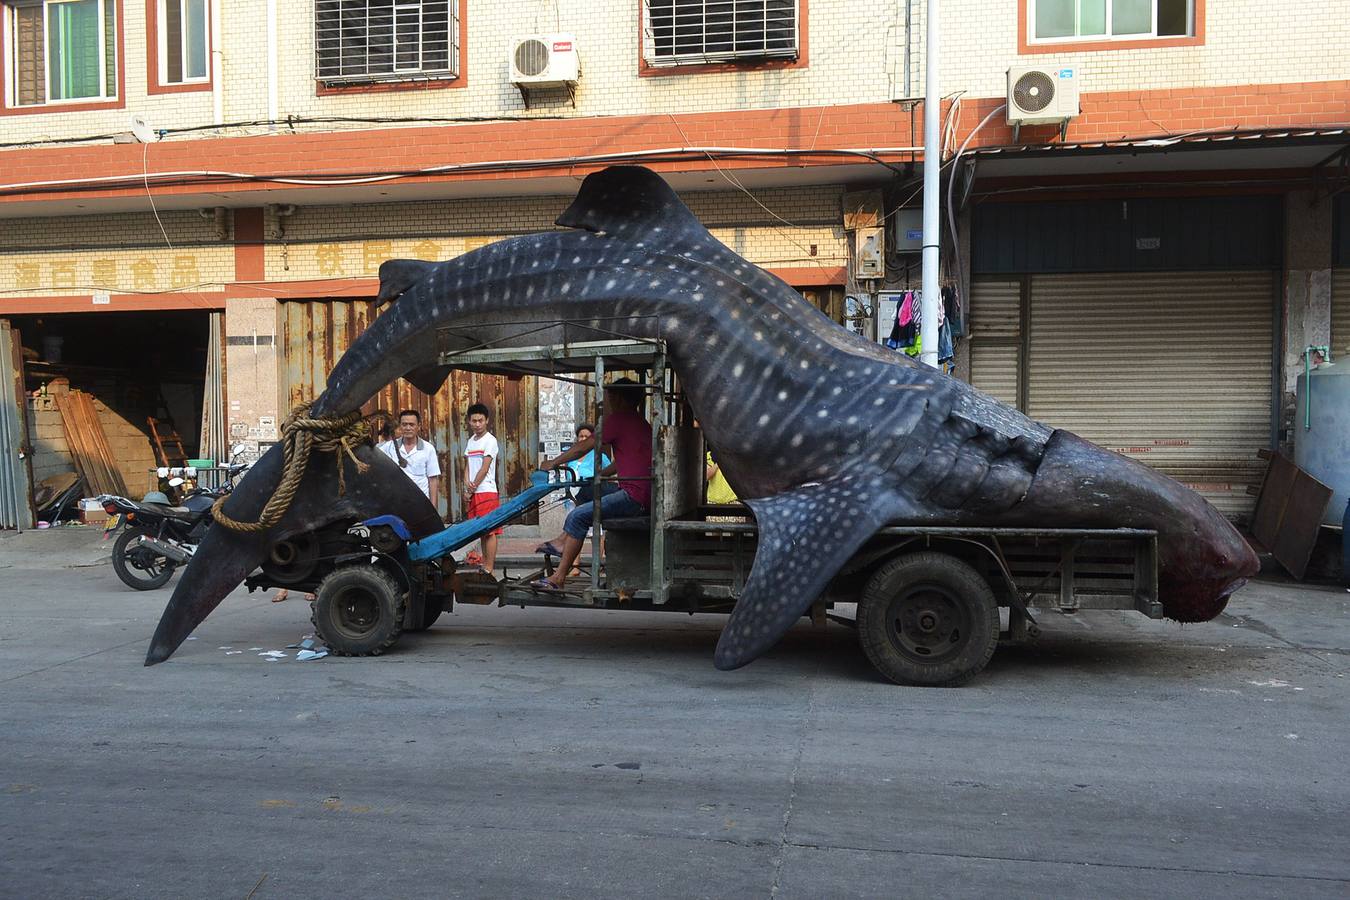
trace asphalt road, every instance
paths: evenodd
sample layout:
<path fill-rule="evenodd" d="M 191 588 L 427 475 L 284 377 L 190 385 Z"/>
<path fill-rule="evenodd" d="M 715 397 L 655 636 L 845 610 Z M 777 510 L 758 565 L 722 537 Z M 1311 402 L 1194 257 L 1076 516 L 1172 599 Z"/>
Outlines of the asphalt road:
<path fill-rule="evenodd" d="M 22 897 L 307 897 L 313 896 L 650 897 L 1344 897 L 1350 893 L 1350 683 L 1350 593 L 1266 583 L 1248 586 L 1219 621 L 1184 628 L 1125 613 L 1043 617 L 1044 636 L 1028 647 L 1003 647 L 975 684 L 952 690 L 898 688 L 874 679 L 845 627 L 798 628 L 768 657 L 734 674 L 711 667 L 719 618 L 466 607 L 378 659 L 267 660 L 259 651 L 279 650 L 308 632 L 308 605 L 233 594 L 169 663 L 146 670 L 140 661 L 167 594 L 126 591 L 105 564 L 42 572 L 43 556 L 0 554 L 0 895 Z"/>

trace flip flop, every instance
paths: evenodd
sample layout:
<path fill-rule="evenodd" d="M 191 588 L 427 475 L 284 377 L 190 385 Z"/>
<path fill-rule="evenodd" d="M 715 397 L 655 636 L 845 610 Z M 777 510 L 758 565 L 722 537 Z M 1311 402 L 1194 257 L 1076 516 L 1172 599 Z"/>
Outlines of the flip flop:
<path fill-rule="evenodd" d="M 536 591 L 559 593 L 562 590 L 546 579 L 538 579 L 530 584 L 530 588 Z"/>
<path fill-rule="evenodd" d="M 552 542 L 546 542 L 536 547 L 534 552 L 550 556 L 561 557 L 562 553 Z"/>

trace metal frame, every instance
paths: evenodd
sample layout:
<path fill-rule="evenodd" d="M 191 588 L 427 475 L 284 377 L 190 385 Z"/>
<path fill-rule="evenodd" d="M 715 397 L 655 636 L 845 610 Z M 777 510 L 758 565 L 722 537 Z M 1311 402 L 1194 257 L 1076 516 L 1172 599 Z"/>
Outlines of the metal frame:
<path fill-rule="evenodd" d="M 512 347 L 498 347 L 498 343 L 569 325 L 604 334 L 609 333 L 584 321 L 565 321 L 504 323 L 523 326 L 523 330 L 497 341 L 479 343 L 465 349 L 440 351 L 438 365 L 492 374 L 523 375 L 558 378 L 560 372 L 590 372 L 593 381 L 576 378 L 563 379 L 603 390 L 608 362 L 610 371 L 641 370 L 651 371 L 651 380 L 645 387 L 655 397 L 651 418 L 653 446 L 651 524 L 651 563 L 649 579 L 657 603 L 664 603 L 669 593 L 657 586 L 663 585 L 665 541 L 661 526 L 665 519 L 664 482 L 664 450 L 660 439 L 661 427 L 668 422 L 668 393 L 666 389 L 666 346 L 661 340 L 608 337 L 598 340 Z M 603 530 L 603 513 L 597 504 L 593 521 L 596 536 L 592 541 L 589 583 L 582 593 L 587 605 L 595 605 L 603 599 L 617 597 L 617 592 L 600 589 L 600 535 Z M 598 505 L 603 479 L 597 465 L 592 476 L 592 494 Z M 603 435 L 605 408 L 602 397 L 597 404 L 596 436 Z M 458 329 L 448 325 L 442 332 L 453 335 Z"/>

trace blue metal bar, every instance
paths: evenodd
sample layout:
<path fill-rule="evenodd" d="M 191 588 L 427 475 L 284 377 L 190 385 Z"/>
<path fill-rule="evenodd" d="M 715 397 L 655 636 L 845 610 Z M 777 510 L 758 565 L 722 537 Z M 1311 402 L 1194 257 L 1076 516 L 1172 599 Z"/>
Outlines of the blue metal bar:
<path fill-rule="evenodd" d="M 495 510 L 484 516 L 451 525 L 440 532 L 419 541 L 408 543 L 409 558 L 416 563 L 443 557 L 467 545 L 534 508 L 540 500 L 552 492 L 572 486 L 574 482 L 566 481 L 550 482 L 548 473 L 537 471 L 531 474 L 531 487 L 504 502 Z"/>

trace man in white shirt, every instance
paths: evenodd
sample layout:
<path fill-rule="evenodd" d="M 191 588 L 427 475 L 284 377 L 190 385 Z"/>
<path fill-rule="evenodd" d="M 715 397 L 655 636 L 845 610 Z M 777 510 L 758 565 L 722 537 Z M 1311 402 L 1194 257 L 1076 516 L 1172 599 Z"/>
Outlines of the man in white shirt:
<path fill-rule="evenodd" d="M 485 404 L 475 403 L 469 407 L 465 419 L 472 435 L 465 447 L 465 468 L 462 482 L 467 518 L 478 518 L 486 515 L 499 507 L 499 494 L 495 477 L 499 455 L 499 444 L 489 430 L 489 410 Z M 483 536 L 480 543 L 483 570 L 491 573 L 495 564 L 498 539 L 503 530 L 498 528 Z"/>
<path fill-rule="evenodd" d="M 399 413 L 398 437 L 379 445 L 379 449 L 400 465 L 403 470 L 418 486 L 429 499 L 433 506 L 437 506 L 441 472 L 436 451 L 432 444 L 420 437 L 420 414 L 415 410 L 408 409 Z"/>

